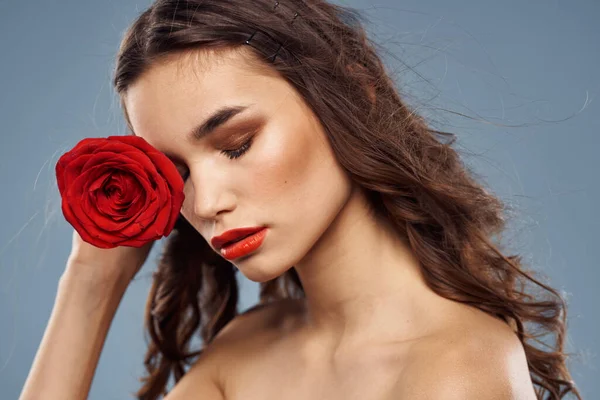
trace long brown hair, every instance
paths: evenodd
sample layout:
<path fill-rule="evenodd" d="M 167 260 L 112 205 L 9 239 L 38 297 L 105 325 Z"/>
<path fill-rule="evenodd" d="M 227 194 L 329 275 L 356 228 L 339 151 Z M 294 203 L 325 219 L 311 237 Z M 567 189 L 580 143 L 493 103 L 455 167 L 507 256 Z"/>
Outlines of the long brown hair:
<path fill-rule="evenodd" d="M 520 255 L 504 255 L 493 239 L 494 234 L 499 240 L 506 223 L 504 217 L 505 205 L 475 180 L 474 175 L 462 162 L 453 146 L 455 135 L 434 130 L 401 98 L 393 80 L 389 77 L 373 43 L 365 33 L 362 15 L 357 10 L 318 0 L 289 0 L 281 3 L 270 0 L 157 0 L 135 20 L 126 32 L 118 52 L 114 82 L 126 118 L 129 122 L 123 100 L 129 86 L 157 61 L 168 55 L 202 49 L 238 49 L 258 29 L 252 40 L 252 59 L 276 69 L 302 96 L 320 120 L 338 160 L 354 182 L 366 193 L 371 206 L 380 216 L 389 220 L 418 257 L 427 285 L 441 296 L 476 307 L 503 320 L 512 327 L 523 345 L 538 398 L 560 399 L 569 392 L 581 398 L 566 366 L 566 354 L 563 349 L 566 329 L 566 303 L 557 291 L 536 279 L 522 268 Z M 202 350 L 190 351 L 190 340 L 198 329 L 205 346 L 210 343 L 220 330 L 238 314 L 238 288 L 235 267 L 213 251 L 206 240 L 181 216 L 175 229 L 169 237 L 153 278 L 145 313 L 146 328 L 151 338 L 145 359 L 148 374 L 141 379 L 143 385 L 136 394 L 139 399 L 155 399 L 167 392 L 166 386 L 172 373 L 176 383 Z M 260 285 L 260 305 L 286 298 L 303 298 L 304 292 L 295 269 L 291 268 L 281 276 Z M 531 285 L 537 289 L 535 297 L 528 289 Z M 546 335 L 554 339 L 548 346 Z M 278 57 L 271 58 L 278 48 Z"/>

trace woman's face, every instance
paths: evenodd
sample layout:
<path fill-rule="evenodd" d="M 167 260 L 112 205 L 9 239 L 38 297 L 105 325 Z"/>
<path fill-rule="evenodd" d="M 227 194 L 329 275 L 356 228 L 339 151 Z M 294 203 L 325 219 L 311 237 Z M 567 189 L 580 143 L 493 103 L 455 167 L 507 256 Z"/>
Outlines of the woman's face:
<path fill-rule="evenodd" d="M 228 52 L 221 58 L 202 52 L 189 53 L 185 56 L 172 56 L 164 62 L 155 65 L 130 87 L 124 99 L 127 111 L 134 133 L 171 158 L 185 180 L 185 200 L 180 212 L 211 245 L 211 238 L 233 228 L 265 226 L 267 234 L 260 247 L 248 255 L 231 260 L 249 280 L 262 282 L 275 278 L 300 261 L 327 230 L 350 196 L 352 185 L 335 158 L 321 124 L 293 87 L 268 67 L 262 72 L 245 65 L 243 56 L 246 49 Z M 201 137 L 193 138 L 192 133 L 214 113 L 224 107 L 238 107 L 242 110 L 222 124 L 207 130 Z"/>

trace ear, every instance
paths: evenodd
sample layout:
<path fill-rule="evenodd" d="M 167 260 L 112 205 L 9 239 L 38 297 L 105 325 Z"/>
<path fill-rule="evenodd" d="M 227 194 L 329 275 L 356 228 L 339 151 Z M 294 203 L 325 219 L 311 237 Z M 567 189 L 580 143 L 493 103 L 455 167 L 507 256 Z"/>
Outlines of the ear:
<path fill-rule="evenodd" d="M 376 98 L 375 90 L 375 86 L 373 83 L 372 78 L 369 73 L 369 72 L 365 67 L 358 63 L 355 63 L 348 65 L 349 71 L 357 75 L 358 75 L 358 79 L 362 82 L 366 92 L 372 104 L 375 104 Z"/>

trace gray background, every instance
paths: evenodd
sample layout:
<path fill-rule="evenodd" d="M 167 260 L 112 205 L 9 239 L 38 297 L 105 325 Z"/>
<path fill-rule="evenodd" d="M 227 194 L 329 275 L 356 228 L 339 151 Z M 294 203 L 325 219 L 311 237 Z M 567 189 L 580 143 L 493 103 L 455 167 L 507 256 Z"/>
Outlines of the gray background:
<path fill-rule="evenodd" d="M 594 0 L 504 0 L 421 0 L 355 1 L 338 3 L 359 7 L 375 25 L 368 28 L 391 53 L 383 56 L 410 102 L 418 104 L 422 113 L 439 124 L 435 127 L 457 133 L 465 159 L 501 198 L 518 211 L 511 216 L 507 245 L 524 256 L 524 262 L 546 275 L 549 282 L 564 293 L 569 303 L 569 330 L 567 350 L 578 354 L 571 361 L 571 370 L 586 399 L 599 398 L 598 359 L 599 344 L 597 248 L 599 221 L 594 206 L 600 199 L 598 184 L 598 136 L 600 105 L 595 100 L 599 92 L 600 1 Z M 145 1 L 30 0 L 26 2 L 0 1 L 0 115 L 1 119 L 0 154 L 1 211 L 0 238 L 0 399 L 16 399 L 21 390 L 51 312 L 58 280 L 71 247 L 71 228 L 62 216 L 53 168 L 59 156 L 83 138 L 125 133 L 123 120 L 110 81 L 115 54 L 124 29 L 149 3 Z M 128 289 L 112 325 L 96 372 L 89 399 L 130 399 L 143 370 L 143 311 L 152 269 L 163 240 L 155 246 L 146 265 Z M 242 278 L 242 310 L 256 303 L 258 285 Z M 457 117 L 456 112 L 486 120 L 480 121 Z"/>

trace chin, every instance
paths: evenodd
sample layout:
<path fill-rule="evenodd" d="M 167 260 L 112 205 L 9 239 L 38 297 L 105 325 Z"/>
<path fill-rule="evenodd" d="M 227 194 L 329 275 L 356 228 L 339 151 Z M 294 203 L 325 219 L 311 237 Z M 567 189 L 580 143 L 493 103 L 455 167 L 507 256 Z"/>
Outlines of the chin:
<path fill-rule="evenodd" d="M 282 274 L 273 274 L 268 271 L 260 269 L 258 270 L 254 269 L 249 271 L 242 267 L 243 268 L 237 267 L 248 280 L 258 283 L 264 283 L 276 278 Z"/>
<path fill-rule="evenodd" d="M 257 257 L 251 256 L 246 259 L 234 260 L 233 264 L 246 278 L 253 282 L 262 283 L 275 279 L 282 275 L 288 270 L 293 267 L 293 265 L 281 267 L 281 264 L 276 265 L 272 265 L 260 259 L 262 257 Z"/>

